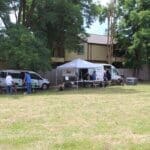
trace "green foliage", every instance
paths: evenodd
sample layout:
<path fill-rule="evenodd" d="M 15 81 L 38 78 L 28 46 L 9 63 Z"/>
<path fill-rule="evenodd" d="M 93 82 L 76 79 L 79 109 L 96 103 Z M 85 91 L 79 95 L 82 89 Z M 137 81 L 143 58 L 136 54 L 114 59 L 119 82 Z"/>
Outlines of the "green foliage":
<path fill-rule="evenodd" d="M 11 25 L 9 14 L 9 13 L 11 9 L 10 7 L 9 9 L 10 0 L 0 0 L 0 18 L 3 22 L 6 28 Z"/>
<path fill-rule="evenodd" d="M 75 0 L 77 1 L 71 0 L 49 0 L 40 2 L 38 2 L 36 7 L 38 11 L 34 14 L 32 19 L 34 23 L 31 26 L 34 31 L 42 31 L 42 35 L 43 34 L 47 37 L 48 41 L 48 48 L 53 49 L 57 56 L 63 57 L 65 49 L 66 50 L 70 50 L 77 49 L 79 43 L 81 43 L 81 37 L 78 35 L 84 34 L 82 35 L 86 35 L 85 32 L 83 25 L 84 19 L 85 18 L 88 27 L 90 25 L 97 13 L 97 9 L 95 5 L 93 4 L 91 0 L 79 0 L 81 1 Z"/>
<path fill-rule="evenodd" d="M 150 38 L 150 23 L 149 25 L 150 19 L 149 0 L 120 0 L 118 4 L 118 8 L 117 13 L 118 11 L 119 22 L 117 38 L 119 44 L 119 48 L 123 50 L 126 50 L 126 65 L 130 67 L 138 69 L 140 68 L 142 64 L 150 64 L 150 42 L 149 44 Z"/>
<path fill-rule="evenodd" d="M 41 69 L 42 65 L 38 65 L 41 59 L 44 64 L 48 56 L 50 59 L 47 48 L 53 51 L 53 56 L 60 57 L 64 57 L 65 53 L 65 50 L 77 50 L 80 42 L 81 44 L 81 35 L 86 37 L 85 31 L 83 26 L 85 18 L 88 27 L 91 24 L 97 14 L 97 9 L 96 5 L 92 3 L 92 0 L 0 0 L 0 18 L 3 22 L 5 24 L 6 30 L 0 40 L 1 44 L 1 50 L 3 54 L 1 57 L 7 61 L 9 66 L 17 68 L 27 67 L 35 69 Z M 15 14 L 16 20 L 16 24 L 11 23 L 9 15 L 11 11 Z M 18 31 L 18 25 L 25 26 L 20 28 L 20 26 Z M 43 46 L 41 40 L 45 42 Z M 12 58 L 7 59 L 12 54 Z M 42 66 L 45 68 L 47 66 L 46 64 Z M 33 34 L 27 30 L 28 28 Z M 49 61 L 46 62 L 49 63 Z"/>
<path fill-rule="evenodd" d="M 42 40 L 39 39 L 34 36 L 34 34 L 22 26 L 17 26 L 19 25 L 15 26 L 14 26 L 6 30 L 1 31 L 0 42 L 0 49 L 1 53 L 0 58 L 2 61 L 7 62 L 7 67 L 17 69 L 24 69 L 41 70 L 45 70 L 49 68 L 50 64 L 50 52 L 46 47 L 45 49 L 45 45 Z"/>
<path fill-rule="evenodd" d="M 99 6 L 99 15 L 100 13 L 99 19 L 101 23 L 103 22 L 110 17 L 112 12 L 115 12 L 114 19 L 115 26 L 114 23 L 111 28 L 114 26 L 116 31 L 117 31 L 115 35 L 116 37 L 118 48 L 121 52 L 125 53 L 126 60 L 125 65 L 132 68 L 139 69 L 142 65 L 143 64 L 150 64 L 150 42 L 149 44 L 150 38 L 150 23 L 149 25 L 150 19 L 150 9 L 149 11 L 150 5 L 149 0 L 118 0 L 115 7 L 112 2 L 107 6 L 105 7 Z"/>
<path fill-rule="evenodd" d="M 99 17 L 99 22 L 102 23 L 106 20 L 108 14 L 107 11 L 107 7 L 106 7 L 99 5 L 98 10 L 98 14 L 100 14 Z"/>

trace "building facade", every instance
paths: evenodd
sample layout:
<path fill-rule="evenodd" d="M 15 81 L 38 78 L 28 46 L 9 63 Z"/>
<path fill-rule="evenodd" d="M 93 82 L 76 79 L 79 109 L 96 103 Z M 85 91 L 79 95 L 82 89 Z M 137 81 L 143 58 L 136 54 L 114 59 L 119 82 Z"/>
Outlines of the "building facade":
<path fill-rule="evenodd" d="M 109 48 L 110 44 L 108 42 L 107 37 L 106 35 L 102 35 L 90 34 L 85 42 L 81 44 L 81 48 L 80 50 L 76 50 L 76 52 L 65 52 L 65 53 L 64 57 L 52 57 L 52 63 L 56 65 L 56 66 L 63 63 L 70 61 L 77 58 L 81 58 L 85 60 L 91 61 L 92 62 L 103 63 L 107 63 L 111 62 L 113 64 L 122 64 L 122 63 L 124 59 L 116 54 L 117 54 L 117 50 L 115 48 L 115 43 L 113 46 L 113 52 L 111 52 L 111 57 L 108 57 L 110 52 L 109 53 Z M 109 60 L 110 59 L 112 60 Z"/>

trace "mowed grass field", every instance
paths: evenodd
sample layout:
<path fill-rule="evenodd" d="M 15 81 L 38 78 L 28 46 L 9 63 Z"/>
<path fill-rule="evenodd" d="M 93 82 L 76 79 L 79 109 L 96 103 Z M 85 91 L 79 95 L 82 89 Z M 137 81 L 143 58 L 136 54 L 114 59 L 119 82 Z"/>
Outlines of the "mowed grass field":
<path fill-rule="evenodd" d="M 68 90 L 60 92 L 59 91 L 51 90 L 45 92 L 37 93 L 30 95 L 25 95 L 21 94 L 12 96 L 8 95 L 0 95 L 0 150 L 73 150 L 150 150 L 150 84 L 140 84 L 136 86 L 113 86 L 105 88 L 100 88 L 72 90 Z"/>

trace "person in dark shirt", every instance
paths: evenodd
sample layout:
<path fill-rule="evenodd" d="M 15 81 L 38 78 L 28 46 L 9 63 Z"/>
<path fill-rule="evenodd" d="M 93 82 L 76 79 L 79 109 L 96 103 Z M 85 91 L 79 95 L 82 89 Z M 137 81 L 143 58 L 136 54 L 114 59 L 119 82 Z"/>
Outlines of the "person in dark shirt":
<path fill-rule="evenodd" d="M 92 76 L 92 80 L 96 80 L 96 71 L 93 71 Z"/>
<path fill-rule="evenodd" d="M 110 70 L 107 70 L 106 73 L 107 81 L 108 85 L 111 85 L 111 75 Z"/>
<path fill-rule="evenodd" d="M 107 80 L 110 81 L 111 79 L 111 74 L 109 70 L 107 70 L 106 73 Z"/>

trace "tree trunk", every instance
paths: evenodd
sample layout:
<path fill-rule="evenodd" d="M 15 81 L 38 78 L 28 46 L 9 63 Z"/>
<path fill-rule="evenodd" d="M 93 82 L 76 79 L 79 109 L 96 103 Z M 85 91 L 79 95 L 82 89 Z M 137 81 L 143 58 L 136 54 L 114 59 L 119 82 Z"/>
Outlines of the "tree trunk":
<path fill-rule="evenodd" d="M 107 38 L 107 55 L 108 63 L 110 63 L 110 13 L 108 11 L 108 22 L 107 27 L 108 25 Z"/>
<path fill-rule="evenodd" d="M 23 19 L 22 22 L 24 26 L 26 22 L 26 0 L 22 0 L 22 5 L 23 15 Z"/>
<path fill-rule="evenodd" d="M 32 23 L 32 19 L 31 16 L 33 16 L 34 11 L 36 4 L 36 0 L 33 0 L 30 8 L 28 12 L 27 11 L 26 22 L 26 26 L 29 27 L 30 27 Z"/>
<path fill-rule="evenodd" d="M 24 1 L 20 0 L 20 3 L 19 10 L 17 23 L 20 24 L 21 23 L 21 19 L 22 7 L 23 6 L 22 3 Z"/>

